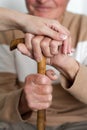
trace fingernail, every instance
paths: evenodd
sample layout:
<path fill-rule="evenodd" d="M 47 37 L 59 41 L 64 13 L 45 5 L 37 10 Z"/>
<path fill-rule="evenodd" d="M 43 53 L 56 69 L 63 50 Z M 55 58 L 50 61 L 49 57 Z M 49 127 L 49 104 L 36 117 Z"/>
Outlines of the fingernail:
<path fill-rule="evenodd" d="M 60 38 L 63 40 L 67 39 L 67 35 L 63 34 L 60 34 Z"/>

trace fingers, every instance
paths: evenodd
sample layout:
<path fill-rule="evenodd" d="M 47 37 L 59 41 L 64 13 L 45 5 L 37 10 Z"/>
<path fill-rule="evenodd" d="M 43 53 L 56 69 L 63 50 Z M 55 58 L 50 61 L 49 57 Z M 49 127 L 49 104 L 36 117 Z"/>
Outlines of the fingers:
<path fill-rule="evenodd" d="M 25 36 L 25 43 L 19 43 L 17 46 L 18 49 L 21 53 L 30 57 L 33 58 L 32 49 L 32 45 L 31 45 L 33 37 L 35 36 L 29 33 L 26 33 Z"/>
<path fill-rule="evenodd" d="M 58 22 L 59 21 L 54 20 L 52 21 L 47 24 L 46 23 L 46 27 L 44 27 L 43 32 L 48 36 L 55 40 L 63 40 L 67 39 L 67 38 L 70 34 L 71 33 L 67 30 L 69 29 L 67 29 Z"/>
<path fill-rule="evenodd" d="M 71 45 L 71 37 L 70 36 L 65 40 L 63 42 L 62 49 L 62 53 L 66 54 L 70 54 L 72 50 Z"/>
<path fill-rule="evenodd" d="M 31 42 L 32 44 L 32 40 L 34 36 L 35 35 L 28 33 L 26 33 L 25 36 L 25 42 L 26 48 L 27 48 L 29 52 L 31 57 L 33 57 L 32 46 Z"/>
<path fill-rule="evenodd" d="M 48 57 L 52 57 L 50 50 L 50 47 L 51 39 L 47 37 L 44 37 L 44 38 L 40 44 L 43 55 Z"/>
<path fill-rule="evenodd" d="M 25 45 L 27 46 L 23 46 L 22 43 L 18 48 L 21 52 L 22 53 L 34 59 L 39 62 L 40 62 L 42 58 L 42 54 L 44 54 L 44 56 L 51 57 L 54 55 L 58 54 L 58 49 L 60 45 L 64 43 L 63 48 L 63 52 L 66 53 L 67 53 L 66 51 L 70 52 L 70 45 L 67 46 L 68 41 L 67 43 L 67 41 L 69 36 L 70 36 L 70 32 L 56 20 L 52 20 L 40 18 L 38 20 L 37 16 L 36 18 L 32 16 L 31 15 L 32 22 L 30 28 L 31 31 L 30 32 L 34 34 L 26 33 L 25 36 Z M 27 27 L 25 32 L 29 32 L 28 28 Z M 36 34 L 39 35 L 44 35 L 42 36 L 36 36 Z"/>
<path fill-rule="evenodd" d="M 50 58 L 57 54 L 58 54 L 59 50 L 59 47 L 62 46 L 62 53 L 66 54 L 71 52 L 71 38 L 67 38 L 67 39 L 63 41 L 59 41 L 53 40 L 47 37 L 41 36 L 31 36 L 31 34 L 27 34 L 26 38 L 26 42 L 24 46 L 24 44 L 20 44 L 19 43 L 18 48 L 21 52 L 22 53 L 34 59 L 38 62 L 40 62 L 42 58 L 42 55 L 47 56 L 45 57 Z"/>
<path fill-rule="evenodd" d="M 62 43 L 61 41 L 52 40 L 50 43 L 50 51 L 52 55 L 54 55 L 58 54 L 59 48 L 60 45 L 61 47 Z"/>
<path fill-rule="evenodd" d="M 58 78 L 58 77 L 54 71 L 50 69 L 51 70 L 47 70 L 46 73 L 46 75 L 52 80 L 57 80 Z"/>
<path fill-rule="evenodd" d="M 20 43 L 17 45 L 17 49 L 23 54 L 28 56 L 32 58 L 32 55 L 31 54 L 24 43 Z"/>
<path fill-rule="evenodd" d="M 48 58 L 54 57 L 53 56 L 58 54 L 59 50 L 59 47 L 62 46 L 62 53 L 66 54 L 70 54 L 71 52 L 71 39 L 70 35 L 67 39 L 63 40 L 54 40 L 50 38 L 45 36 L 46 37 L 42 36 L 35 36 L 31 34 L 27 33 L 25 36 L 25 45 L 23 44 L 19 44 L 18 47 L 19 51 L 24 54 L 30 57 L 31 58 L 35 59 L 38 63 L 39 62 L 42 60 L 42 55 L 43 55 Z"/>
<path fill-rule="evenodd" d="M 28 102 L 28 106 L 34 111 L 45 109 L 48 109 L 46 108 L 50 107 L 51 103 L 46 102 L 48 103 L 44 102 L 46 103 L 36 102 L 38 101 L 34 102 L 36 101 L 32 102 Z M 47 97 L 46 96 L 46 98 L 47 98 Z"/>
<path fill-rule="evenodd" d="M 34 59 L 38 62 L 40 62 L 42 58 L 42 54 L 43 55 L 47 57 L 52 57 L 54 55 L 58 54 L 58 47 L 63 44 L 62 43 L 61 41 L 52 40 L 51 38 L 42 36 L 35 36 L 30 34 L 26 34 L 25 39 L 26 37 L 25 43 L 25 47 L 22 43 L 20 47 L 20 45 L 18 45 L 18 49 L 24 54 L 25 54 L 30 57 Z"/>
<path fill-rule="evenodd" d="M 44 37 L 42 36 L 35 36 L 32 40 L 32 44 L 31 42 L 32 46 L 32 50 L 34 59 L 38 62 L 40 62 L 42 58 L 42 51 L 40 45 L 40 44 L 42 41 Z"/>
<path fill-rule="evenodd" d="M 43 55 L 49 58 L 53 56 L 54 55 L 58 54 L 58 49 L 60 45 L 61 47 L 62 43 L 63 42 L 59 41 L 53 40 L 47 37 L 39 36 L 37 36 L 33 38 L 32 41 L 32 45 L 34 58 L 36 61 L 40 61 L 42 59 L 42 55 Z"/>
<path fill-rule="evenodd" d="M 51 81 L 48 77 L 44 75 L 44 76 L 40 74 L 35 74 L 37 75 L 33 75 L 27 76 L 25 85 L 24 90 L 26 97 L 29 108 L 31 108 L 33 110 L 37 110 L 44 109 L 48 108 L 51 104 L 52 100 L 52 90 Z"/>

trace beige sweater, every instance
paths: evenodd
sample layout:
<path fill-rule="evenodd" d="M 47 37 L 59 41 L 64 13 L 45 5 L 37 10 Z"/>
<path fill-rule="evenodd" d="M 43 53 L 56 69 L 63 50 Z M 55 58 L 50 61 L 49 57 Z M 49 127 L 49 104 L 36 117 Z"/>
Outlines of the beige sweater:
<path fill-rule="evenodd" d="M 87 17 L 76 14 L 71 14 L 73 13 L 66 12 L 62 24 L 67 27 L 70 31 L 73 39 L 73 46 L 76 50 L 76 51 L 73 56 L 80 62 L 80 68 L 74 81 L 72 86 L 70 86 L 70 89 L 66 89 L 68 81 L 65 77 L 61 76 L 61 83 L 60 81 L 57 83 L 53 85 L 53 99 L 51 107 L 47 109 L 46 113 L 47 121 L 46 120 L 47 125 L 58 125 L 63 123 L 68 122 L 82 121 L 87 120 L 87 69 L 86 67 L 87 63 L 87 56 L 86 52 L 87 44 L 87 28 L 86 30 L 87 22 Z M 28 113 L 23 113 L 21 116 L 18 110 L 18 106 L 22 90 L 23 85 L 20 83 L 24 81 L 25 76 L 27 76 L 27 74 L 32 73 L 27 71 L 27 68 L 31 67 L 29 61 L 16 50 L 12 52 L 9 51 L 8 46 L 3 44 L 9 44 L 11 40 L 16 38 L 23 37 L 23 33 L 19 31 L 9 31 L 1 33 L 0 34 L 0 53 L 1 51 L 0 58 L 0 120 L 9 121 L 9 122 L 24 121 L 23 119 L 26 117 L 26 121 L 28 121 L 31 123 L 36 123 L 37 114 L 36 112 Z M 32 63 L 33 65 L 34 61 L 31 61 Z"/>

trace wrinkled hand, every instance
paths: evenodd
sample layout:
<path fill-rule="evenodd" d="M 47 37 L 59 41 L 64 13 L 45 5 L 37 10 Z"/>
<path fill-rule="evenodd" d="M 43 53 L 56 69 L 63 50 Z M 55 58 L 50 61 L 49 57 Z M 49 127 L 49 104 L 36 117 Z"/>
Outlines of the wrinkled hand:
<path fill-rule="evenodd" d="M 25 44 L 20 43 L 17 47 L 18 47 L 19 51 L 25 55 L 29 56 L 30 57 L 38 62 L 40 62 L 42 58 L 42 55 L 46 56 L 48 58 L 54 57 L 53 56 L 58 54 L 59 48 L 61 46 L 62 46 L 62 50 L 61 48 L 62 53 L 66 54 L 71 52 L 71 39 L 70 35 L 68 36 L 64 39 L 60 39 L 57 41 L 52 39 L 48 37 L 40 36 L 35 36 L 31 34 L 27 33 L 29 34 L 26 34 L 25 40 Z"/>
<path fill-rule="evenodd" d="M 51 104 L 52 100 L 52 88 L 51 83 L 52 81 L 50 80 L 55 80 L 57 77 L 52 70 L 50 70 L 46 72 L 46 75 L 36 74 L 34 74 L 27 76 L 25 83 L 24 91 L 28 106 L 31 110 L 39 110 L 48 108 Z M 49 76 L 50 74 L 50 78 Z"/>
<path fill-rule="evenodd" d="M 76 75 L 77 75 L 79 68 L 80 67 L 78 62 L 71 56 L 67 55 L 65 55 L 62 53 L 61 52 L 61 48 L 60 46 L 59 53 L 56 55 L 55 55 L 47 61 L 47 65 L 48 64 L 54 67 L 62 73 L 60 74 L 63 74 L 72 84 L 74 80 Z M 73 50 L 72 51 L 73 53 Z"/>
<path fill-rule="evenodd" d="M 26 20 L 26 24 L 25 25 L 27 25 L 27 29 L 26 26 L 24 27 L 25 29 L 25 45 L 23 44 L 22 43 L 17 46 L 20 52 L 34 59 L 39 62 L 40 60 L 41 62 L 42 54 L 43 52 L 43 55 L 48 57 L 52 57 L 52 55 L 54 55 L 58 53 L 58 47 L 61 45 L 63 45 L 63 53 L 65 53 L 66 54 L 70 52 L 70 44 L 67 44 L 67 39 L 70 39 L 70 32 L 63 26 L 57 21 L 56 20 L 52 20 L 39 17 L 36 17 L 36 20 L 34 15 L 29 17 L 33 20 Z M 31 30 L 29 34 L 28 30 L 29 29 Z M 29 28 L 28 28 L 28 24 L 30 24 Z M 37 34 L 39 35 L 34 35 Z"/>
<path fill-rule="evenodd" d="M 28 33 L 27 39 L 28 37 L 27 41 L 31 41 L 25 45 L 23 44 L 19 44 L 18 47 L 22 52 L 23 54 L 27 55 L 32 58 L 39 62 L 41 59 L 43 54 L 45 56 L 47 60 L 47 64 L 48 64 L 54 67 L 58 70 L 68 78 L 71 80 L 74 80 L 75 75 L 76 75 L 79 68 L 78 64 L 75 59 L 74 59 L 71 57 L 66 54 L 68 54 L 72 52 L 71 43 L 72 43 L 71 38 L 71 36 L 68 36 L 68 38 L 62 41 L 63 40 L 55 41 L 57 40 L 53 40 L 47 37 L 41 36 L 36 36 L 29 34 Z M 26 47 L 27 45 L 27 49 Z"/>

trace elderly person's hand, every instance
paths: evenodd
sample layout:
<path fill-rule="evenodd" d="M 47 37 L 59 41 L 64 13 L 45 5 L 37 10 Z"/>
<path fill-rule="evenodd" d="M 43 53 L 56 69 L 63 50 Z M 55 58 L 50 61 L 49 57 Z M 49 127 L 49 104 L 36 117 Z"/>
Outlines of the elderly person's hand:
<path fill-rule="evenodd" d="M 78 73 L 79 67 L 80 67 L 78 62 L 71 56 L 69 55 L 65 55 L 62 53 L 61 52 L 61 46 L 59 49 L 59 53 L 58 54 L 53 56 L 53 57 L 48 59 L 47 61 L 47 65 L 48 64 L 54 67 L 61 72 L 61 74 L 67 78 L 70 82 L 71 83 L 73 83 L 74 80 L 77 73 Z M 72 51 L 73 53 L 73 48 Z"/>
<path fill-rule="evenodd" d="M 28 39 L 26 40 L 30 42 L 25 45 L 23 44 L 19 44 L 18 47 L 22 52 L 23 53 L 26 55 L 27 55 L 32 58 L 39 62 L 41 59 L 43 54 L 45 56 L 47 60 L 47 64 L 48 64 L 54 67 L 58 70 L 65 76 L 70 80 L 72 80 L 72 83 L 74 79 L 76 74 L 77 74 L 79 67 L 78 62 L 77 64 L 76 60 L 71 57 L 66 54 L 68 54 L 72 52 L 71 44 L 72 40 L 71 42 L 71 38 L 70 34 L 65 40 L 58 40 L 60 41 L 53 40 L 47 37 L 41 36 L 35 36 L 30 34 L 26 34 L 28 35 L 27 37 Z M 27 49 L 26 47 L 27 44 Z"/>
<path fill-rule="evenodd" d="M 19 45 L 18 43 L 17 49 L 18 47 L 19 51 L 25 55 L 26 55 L 32 58 L 33 59 L 34 59 L 38 62 L 40 62 L 42 58 L 42 54 L 43 55 L 49 58 L 50 58 L 57 54 L 58 54 L 59 48 L 59 46 L 62 46 L 62 50 L 61 48 L 62 53 L 66 54 L 71 52 L 71 38 L 69 33 L 66 35 L 58 33 L 58 39 L 60 40 L 54 40 L 48 37 L 41 36 L 37 36 L 27 33 L 25 36 L 25 44 L 20 43 Z"/>
<path fill-rule="evenodd" d="M 46 70 L 46 75 L 37 74 L 33 74 L 26 77 L 25 82 L 25 83 L 22 95 L 20 101 L 19 109 L 21 113 L 22 113 L 27 110 L 29 111 L 30 110 L 39 110 L 48 108 L 51 104 L 52 100 L 52 84 L 51 86 L 52 80 L 56 80 L 57 78 L 57 77 L 54 72 L 55 71 L 49 70 L 47 72 Z M 21 106 L 22 104 L 22 108 Z"/>

